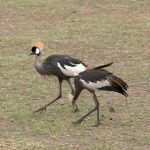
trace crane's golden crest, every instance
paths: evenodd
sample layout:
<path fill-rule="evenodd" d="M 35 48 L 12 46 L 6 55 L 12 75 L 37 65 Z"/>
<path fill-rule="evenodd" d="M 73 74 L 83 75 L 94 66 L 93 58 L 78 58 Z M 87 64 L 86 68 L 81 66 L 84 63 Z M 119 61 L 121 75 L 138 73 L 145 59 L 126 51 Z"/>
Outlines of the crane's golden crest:
<path fill-rule="evenodd" d="M 44 42 L 40 39 L 35 39 L 37 40 L 33 40 L 31 43 L 32 48 L 33 46 L 37 47 L 41 50 L 43 50 L 45 46 Z"/>

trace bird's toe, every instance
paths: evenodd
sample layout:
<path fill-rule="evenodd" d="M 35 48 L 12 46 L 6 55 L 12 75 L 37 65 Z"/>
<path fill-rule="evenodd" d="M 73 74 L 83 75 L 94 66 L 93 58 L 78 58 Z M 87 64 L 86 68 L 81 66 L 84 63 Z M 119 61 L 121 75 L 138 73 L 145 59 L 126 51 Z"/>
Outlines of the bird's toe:
<path fill-rule="evenodd" d="M 75 124 L 73 125 L 80 125 L 83 120 L 79 120 L 71 123 Z"/>
<path fill-rule="evenodd" d="M 43 107 L 39 109 L 33 112 L 34 113 L 38 113 L 36 112 L 42 113 L 43 111 L 46 112 L 46 107 Z"/>
<path fill-rule="evenodd" d="M 91 127 L 97 127 L 101 125 L 101 123 L 99 122 L 94 125 Z"/>

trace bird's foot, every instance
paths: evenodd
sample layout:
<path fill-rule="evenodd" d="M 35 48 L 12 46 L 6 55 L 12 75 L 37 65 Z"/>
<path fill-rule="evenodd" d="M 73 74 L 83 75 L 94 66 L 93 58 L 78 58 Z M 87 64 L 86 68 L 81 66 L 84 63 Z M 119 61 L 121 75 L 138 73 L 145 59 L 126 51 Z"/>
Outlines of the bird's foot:
<path fill-rule="evenodd" d="M 41 108 L 33 112 L 33 113 L 37 113 L 38 112 L 42 113 L 43 111 L 46 112 L 46 110 L 47 106 L 45 106 Z"/>
<path fill-rule="evenodd" d="M 80 120 L 73 122 L 74 125 L 80 125 L 83 120 L 82 119 L 78 119 Z"/>
<path fill-rule="evenodd" d="M 99 123 L 98 121 L 96 124 L 91 127 L 97 127 L 101 125 L 100 121 Z"/>
<path fill-rule="evenodd" d="M 75 112 L 75 113 L 80 111 L 75 103 L 73 106 L 73 112 Z"/>
<path fill-rule="evenodd" d="M 75 107 L 74 109 L 73 107 L 73 112 L 76 112 L 74 113 L 81 111 L 77 108 L 79 107 Z"/>

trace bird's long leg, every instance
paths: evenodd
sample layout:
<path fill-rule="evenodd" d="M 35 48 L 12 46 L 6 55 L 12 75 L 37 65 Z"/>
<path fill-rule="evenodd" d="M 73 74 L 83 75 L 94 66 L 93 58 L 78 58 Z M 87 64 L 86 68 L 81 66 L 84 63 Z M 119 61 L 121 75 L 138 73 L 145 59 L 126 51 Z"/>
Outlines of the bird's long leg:
<path fill-rule="evenodd" d="M 93 98 L 95 103 L 95 108 L 93 109 L 85 115 L 75 122 L 72 123 L 76 125 L 81 124 L 82 121 L 89 115 L 93 112 L 97 110 L 97 121 L 96 125 L 93 126 L 99 126 L 100 125 L 99 112 L 99 103 L 97 99 L 96 95 L 94 91 L 89 91 L 93 94 Z"/>
<path fill-rule="evenodd" d="M 74 110 L 74 112 L 80 111 L 79 110 L 77 106 L 76 101 L 80 94 L 82 90 L 83 89 L 76 89 L 75 92 L 75 94 L 72 100 L 72 106 Z"/>
<path fill-rule="evenodd" d="M 96 95 L 94 91 L 93 93 L 93 97 L 97 110 L 97 122 L 94 126 L 94 127 L 98 127 L 100 124 L 99 111 L 99 103 Z"/>
<path fill-rule="evenodd" d="M 70 81 L 70 79 L 67 79 L 67 81 L 71 89 L 72 96 L 73 94 L 74 96 L 75 91 L 74 93 L 74 89 Z"/>
<path fill-rule="evenodd" d="M 59 78 L 58 77 L 59 83 L 59 95 L 52 101 L 46 105 L 35 111 L 32 113 L 40 112 L 40 113 L 47 110 L 46 109 L 46 108 L 53 103 L 62 97 L 62 83 L 63 79 Z"/>

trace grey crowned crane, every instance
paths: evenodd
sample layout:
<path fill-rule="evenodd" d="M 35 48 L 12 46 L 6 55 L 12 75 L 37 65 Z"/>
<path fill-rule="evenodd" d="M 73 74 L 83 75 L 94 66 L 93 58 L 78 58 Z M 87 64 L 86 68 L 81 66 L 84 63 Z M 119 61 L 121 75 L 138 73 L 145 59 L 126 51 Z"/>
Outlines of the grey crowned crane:
<path fill-rule="evenodd" d="M 52 55 L 48 57 L 41 63 L 40 64 L 40 59 L 42 56 L 42 51 L 44 48 L 44 44 L 43 42 L 39 40 L 36 40 L 32 42 L 31 56 L 32 55 L 36 55 L 36 57 L 34 63 L 35 68 L 39 74 L 40 73 L 43 77 L 53 75 L 57 77 L 59 82 L 59 93 L 57 97 L 49 103 L 46 105 L 35 111 L 33 112 L 39 112 L 46 111 L 47 106 L 51 105 L 51 104 L 62 97 L 62 84 L 63 80 L 66 80 L 68 83 L 72 91 L 72 94 L 74 94 L 74 90 L 71 84 L 70 79 L 70 78 L 74 77 L 87 69 L 87 65 L 86 65 L 81 61 L 79 60 L 66 55 Z M 98 67 L 103 68 L 111 65 L 112 63 L 104 65 Z"/>
<path fill-rule="evenodd" d="M 101 69 L 98 67 L 94 69 L 90 69 L 85 71 L 81 73 L 79 73 L 79 75 L 75 77 L 74 81 L 75 85 L 75 94 L 72 100 L 72 105 L 74 110 L 77 111 L 78 111 L 78 108 L 76 102 L 77 99 L 83 89 L 87 89 L 93 96 L 94 101 L 95 105 L 95 107 L 85 115 L 75 122 L 72 123 L 76 125 L 79 124 L 86 118 L 86 117 L 92 113 L 92 112 L 97 111 L 97 122 L 95 126 L 96 126 L 100 125 L 99 112 L 99 103 L 97 99 L 97 97 L 95 93 L 96 90 L 101 90 L 112 91 L 117 92 L 127 97 L 128 95 L 126 92 L 128 88 L 127 82 L 126 84 L 122 79 L 121 79 L 109 72 L 103 69 Z"/>

